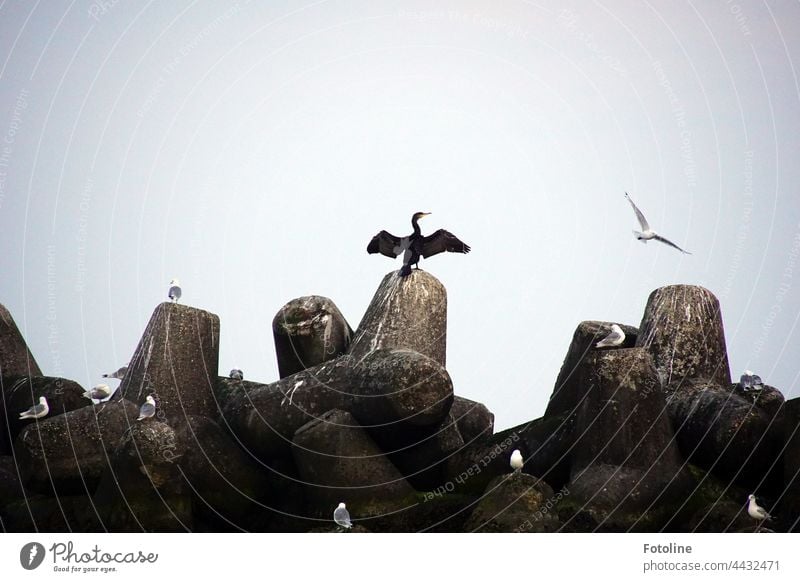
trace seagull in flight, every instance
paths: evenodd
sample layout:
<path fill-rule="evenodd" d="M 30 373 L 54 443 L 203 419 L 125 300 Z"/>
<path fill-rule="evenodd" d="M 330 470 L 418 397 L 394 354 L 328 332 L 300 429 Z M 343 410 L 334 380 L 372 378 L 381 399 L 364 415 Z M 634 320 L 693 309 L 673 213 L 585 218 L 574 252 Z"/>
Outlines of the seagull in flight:
<path fill-rule="evenodd" d="M 634 230 L 633 232 L 636 238 L 645 244 L 649 240 L 655 240 L 668 245 L 676 249 L 685 254 L 691 254 L 690 252 L 686 251 L 667 239 L 658 234 L 652 230 L 643 214 L 634 203 L 626 192 L 625 196 L 631 205 L 638 220 L 641 226 L 642 230 L 641 232 Z"/>
<path fill-rule="evenodd" d="M 608 347 L 615 347 L 620 345 L 625 341 L 626 335 L 619 325 L 615 324 L 611 324 L 611 330 L 607 336 L 595 344 L 595 347 L 599 348 Z"/>

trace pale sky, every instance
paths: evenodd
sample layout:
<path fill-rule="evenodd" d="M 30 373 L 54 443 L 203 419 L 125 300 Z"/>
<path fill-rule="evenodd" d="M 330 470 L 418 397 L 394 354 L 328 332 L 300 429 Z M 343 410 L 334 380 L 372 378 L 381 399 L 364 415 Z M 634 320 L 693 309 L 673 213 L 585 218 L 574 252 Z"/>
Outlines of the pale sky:
<path fill-rule="evenodd" d="M 278 379 L 270 324 L 275 311 L 295 296 L 318 294 L 332 298 L 355 329 L 384 273 L 401 266 L 384 257 L 366 255 L 366 244 L 381 229 L 408 235 L 413 211 L 429 211 L 423 232 L 445 227 L 473 247 L 470 255 L 436 255 L 419 265 L 443 281 L 449 292 L 448 366 L 457 394 L 483 402 L 495 413 L 497 430 L 542 416 L 576 324 L 588 318 L 638 325 L 650 291 L 674 282 L 704 285 L 721 300 L 733 375 L 749 367 L 789 396 L 798 396 L 800 345 L 800 93 L 795 63 L 800 57 L 800 4 L 793 2 L 409 2 L 403 1 L 221 2 L 77 2 L 5 2 L 0 7 L 0 301 L 10 309 L 44 372 L 92 385 L 130 359 L 147 321 L 175 276 L 183 285 L 183 302 L 221 316 L 221 373 L 240 366 L 248 379 L 267 383 Z M 623 192 L 629 192 L 656 230 L 694 254 L 686 256 L 658 243 L 640 244 L 630 231 L 638 226 Z"/>

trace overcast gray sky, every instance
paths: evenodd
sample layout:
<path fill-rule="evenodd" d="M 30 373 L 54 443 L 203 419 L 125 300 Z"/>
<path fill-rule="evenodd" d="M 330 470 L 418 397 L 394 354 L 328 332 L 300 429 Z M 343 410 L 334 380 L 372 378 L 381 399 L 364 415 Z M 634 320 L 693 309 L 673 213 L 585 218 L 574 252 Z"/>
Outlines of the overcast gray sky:
<path fill-rule="evenodd" d="M 184 303 L 217 313 L 221 319 L 221 372 L 238 365 L 249 379 L 270 382 L 278 378 L 270 326 L 274 314 L 289 298 L 316 293 L 333 299 L 355 329 L 383 274 L 400 266 L 364 250 L 379 229 L 407 235 L 414 210 L 433 212 L 422 224 L 425 231 L 446 227 L 474 248 L 469 256 L 440 255 L 420 264 L 446 284 L 449 294 L 448 367 L 458 394 L 484 402 L 496 415 L 496 428 L 505 428 L 542 415 L 575 326 L 586 318 L 638 325 L 650 291 L 674 283 L 703 284 L 721 300 L 733 374 L 749 367 L 788 395 L 797 396 L 800 355 L 800 95 L 795 64 L 800 57 L 800 5 L 796 2 L 524 2 L 319 1 L 315 2 L 148 2 L 2 2 L 0 11 L 0 301 L 9 307 L 45 374 L 70 377 L 88 386 L 129 359 L 155 306 L 165 298 L 170 278 L 181 278 Z M 628 191 L 659 232 L 693 253 L 690 257 L 657 243 L 640 244 L 630 231 L 638 226 L 622 192 Z"/>

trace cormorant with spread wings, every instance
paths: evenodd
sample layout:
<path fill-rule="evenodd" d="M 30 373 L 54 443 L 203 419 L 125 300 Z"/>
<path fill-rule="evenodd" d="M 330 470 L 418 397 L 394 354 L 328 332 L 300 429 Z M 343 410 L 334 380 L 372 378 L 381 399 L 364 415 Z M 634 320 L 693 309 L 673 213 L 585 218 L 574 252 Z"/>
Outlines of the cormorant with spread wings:
<path fill-rule="evenodd" d="M 405 237 L 397 237 L 384 230 L 373 237 L 367 248 L 367 252 L 371 254 L 378 253 L 394 258 L 403 253 L 403 265 L 400 271 L 400 276 L 410 275 L 412 264 L 418 269 L 418 264 L 420 257 L 426 258 L 445 251 L 449 252 L 468 253 L 472 249 L 447 230 L 440 229 L 428 236 L 423 236 L 417 221 L 431 213 L 417 212 L 412 217 L 413 234 Z"/>

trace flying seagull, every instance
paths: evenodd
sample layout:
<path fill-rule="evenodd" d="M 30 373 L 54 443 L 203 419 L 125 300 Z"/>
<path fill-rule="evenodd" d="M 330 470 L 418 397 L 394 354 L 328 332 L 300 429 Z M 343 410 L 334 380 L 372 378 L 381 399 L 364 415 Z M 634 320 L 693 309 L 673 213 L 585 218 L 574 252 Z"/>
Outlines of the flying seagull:
<path fill-rule="evenodd" d="M 39 403 L 33 406 L 19 415 L 19 420 L 28 419 L 37 419 L 45 417 L 49 412 L 49 406 L 45 397 L 41 396 L 39 399 Z"/>
<path fill-rule="evenodd" d="M 513 469 L 515 473 L 520 471 L 524 465 L 523 458 L 520 451 L 516 448 L 512 453 L 510 460 L 510 465 L 512 469 Z"/>
<path fill-rule="evenodd" d="M 391 258 L 395 258 L 403 253 L 403 265 L 400 271 L 400 277 L 411 275 L 412 265 L 418 268 L 418 263 L 421 257 L 427 258 L 445 251 L 461 253 L 469 253 L 471 248 L 447 230 L 440 229 L 427 236 L 422 235 L 417 221 L 431 214 L 426 212 L 417 212 L 412 217 L 413 234 L 405 237 L 398 237 L 383 230 L 373 237 L 367 248 L 367 252 L 371 254 L 378 253 Z"/>
<path fill-rule="evenodd" d="M 352 525 L 349 513 L 346 507 L 345 503 L 341 502 L 334 511 L 333 517 L 336 524 L 345 529 L 350 529 Z"/>
<path fill-rule="evenodd" d="M 146 402 L 141 405 L 140 410 L 139 417 L 135 420 L 139 421 L 151 418 L 155 415 L 156 407 L 156 403 L 152 396 L 148 395 L 146 398 Z"/>
<path fill-rule="evenodd" d="M 634 203 L 626 192 L 625 196 L 631 205 L 638 220 L 642 228 L 642 232 L 637 231 L 633 231 L 636 238 L 645 244 L 649 240 L 655 240 L 666 244 L 680 251 L 685 254 L 691 254 L 690 252 L 686 251 L 667 239 L 661 236 L 651 229 L 644 215 Z"/>
<path fill-rule="evenodd" d="M 611 324 L 611 330 L 607 336 L 595 344 L 595 347 L 599 348 L 608 347 L 615 347 L 620 345 L 625 341 L 626 335 L 619 325 L 615 324 Z"/>
<path fill-rule="evenodd" d="M 102 374 L 102 378 L 117 379 L 122 380 L 127 372 L 129 364 L 126 364 L 115 371 L 109 374 Z"/>
<path fill-rule="evenodd" d="M 237 369 L 235 368 L 231 370 L 229 374 L 229 378 L 236 380 L 243 380 L 243 373 L 241 369 Z"/>
<path fill-rule="evenodd" d="M 168 297 L 172 302 L 177 303 L 182 296 L 182 292 L 179 280 L 176 278 L 171 280 L 170 285 L 168 292 Z"/>
<path fill-rule="evenodd" d="M 750 494 L 748 497 L 748 514 L 753 518 L 759 521 L 772 520 L 773 518 L 764 508 L 758 505 L 756 498 L 754 494 Z"/>
<path fill-rule="evenodd" d="M 90 390 L 85 391 L 82 395 L 87 398 L 95 400 L 101 400 L 109 396 L 112 391 L 110 387 L 106 384 L 98 384 Z"/>

